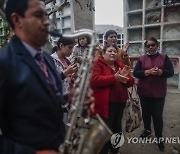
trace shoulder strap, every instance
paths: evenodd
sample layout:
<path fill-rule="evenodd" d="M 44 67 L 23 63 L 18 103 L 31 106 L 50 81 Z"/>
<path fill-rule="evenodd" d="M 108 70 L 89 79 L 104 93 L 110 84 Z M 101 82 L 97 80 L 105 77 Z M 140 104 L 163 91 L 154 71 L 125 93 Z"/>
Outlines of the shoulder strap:
<path fill-rule="evenodd" d="M 139 98 L 138 94 L 137 93 L 137 87 L 135 83 L 134 83 L 130 90 L 128 90 L 129 98 L 132 99 L 133 97 L 133 93 L 135 93 L 135 98 Z"/>

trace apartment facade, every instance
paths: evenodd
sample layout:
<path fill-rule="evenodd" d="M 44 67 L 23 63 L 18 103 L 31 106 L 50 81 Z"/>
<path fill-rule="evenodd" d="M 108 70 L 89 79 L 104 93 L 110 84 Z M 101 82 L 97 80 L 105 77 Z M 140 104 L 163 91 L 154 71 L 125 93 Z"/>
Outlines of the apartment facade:
<path fill-rule="evenodd" d="M 117 36 L 117 43 L 118 47 L 122 48 L 124 43 L 124 38 L 123 27 L 121 27 L 113 25 L 95 25 L 95 30 L 97 33 L 99 37 L 99 42 L 104 45 L 105 41 L 105 36 L 104 38 L 106 31 L 110 30 L 114 30 L 116 31 L 118 35 Z"/>
<path fill-rule="evenodd" d="M 173 78 L 170 82 L 174 85 L 178 85 L 180 90 L 180 0 L 124 0 L 124 37 L 125 41 L 130 40 L 130 46 L 128 51 L 130 56 L 139 56 L 145 54 L 145 48 L 144 44 L 145 40 L 152 36 L 158 39 L 159 45 L 159 51 L 168 55 L 171 59 L 173 63 L 175 74 Z"/>
<path fill-rule="evenodd" d="M 58 29 L 60 33 L 65 34 L 70 34 L 80 29 L 94 29 L 94 14 L 95 10 L 94 5 L 94 0 L 91 1 L 87 0 L 77 0 L 79 1 L 71 0 L 67 0 L 68 4 L 63 7 L 62 8 L 60 12 L 57 11 L 55 15 L 54 13 L 50 15 L 50 19 L 56 18 L 55 19 L 54 21 L 52 20 L 51 26 L 52 30 L 54 28 Z M 58 8 L 62 3 L 63 5 L 64 0 L 56 0 L 56 1 L 55 5 L 53 2 L 46 5 L 47 11 L 49 12 L 53 11 L 54 8 Z M 52 37 L 52 44 L 56 43 L 57 39 Z M 53 26 L 53 21 L 57 25 Z"/>
<path fill-rule="evenodd" d="M 8 38 L 9 30 L 7 22 L 6 23 L 0 15 L 0 45 L 2 46 L 6 44 L 8 40 L 7 41 Z"/>
<path fill-rule="evenodd" d="M 133 55 L 142 55 L 144 52 L 144 43 L 146 39 L 152 36 L 158 39 L 160 48 L 160 52 L 161 51 L 169 55 L 176 55 L 180 56 L 180 2 L 167 4 L 166 1 L 168 0 L 124 0 L 124 16 L 125 40 L 129 40 L 131 44 L 130 49 L 130 54 Z"/>

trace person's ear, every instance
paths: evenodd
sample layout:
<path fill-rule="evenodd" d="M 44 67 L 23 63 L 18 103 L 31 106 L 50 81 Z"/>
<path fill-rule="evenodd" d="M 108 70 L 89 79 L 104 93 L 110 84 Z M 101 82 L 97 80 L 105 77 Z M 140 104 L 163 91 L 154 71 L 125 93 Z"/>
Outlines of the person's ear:
<path fill-rule="evenodd" d="M 62 48 L 64 46 L 61 42 L 59 45 L 59 48 Z"/>
<path fill-rule="evenodd" d="M 20 27 L 18 28 L 22 27 L 22 18 L 24 17 L 22 17 L 16 13 L 15 12 L 11 14 L 11 18 L 12 22 L 14 25 L 14 27 Z"/>

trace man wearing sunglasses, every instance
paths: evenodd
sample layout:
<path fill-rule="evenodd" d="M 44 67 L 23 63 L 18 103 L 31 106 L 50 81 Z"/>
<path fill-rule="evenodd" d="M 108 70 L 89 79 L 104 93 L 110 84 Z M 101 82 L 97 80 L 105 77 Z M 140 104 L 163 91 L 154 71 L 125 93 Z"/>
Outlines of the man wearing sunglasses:
<path fill-rule="evenodd" d="M 142 138 L 150 137 L 151 135 L 151 116 L 152 118 L 154 127 L 155 135 L 156 139 L 157 137 L 157 146 L 160 151 L 164 151 L 164 144 L 161 139 L 162 139 L 163 123 L 163 110 L 165 102 L 165 98 L 167 90 L 167 78 L 172 77 L 174 73 L 173 65 L 172 64 L 168 56 L 164 54 L 158 52 L 158 42 L 154 37 L 150 37 L 145 43 L 146 51 L 145 55 L 141 56 L 137 62 L 133 72 L 134 76 L 138 78 L 139 79 L 138 83 L 137 92 L 140 98 L 142 109 L 142 113 L 144 125 L 144 130 L 142 134 L 139 136 Z"/>

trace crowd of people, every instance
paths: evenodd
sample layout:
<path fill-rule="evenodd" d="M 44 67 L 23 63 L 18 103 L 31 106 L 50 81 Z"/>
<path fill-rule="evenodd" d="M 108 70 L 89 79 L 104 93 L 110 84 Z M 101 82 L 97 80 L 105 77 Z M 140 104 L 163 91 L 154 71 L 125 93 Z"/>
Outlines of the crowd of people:
<path fill-rule="evenodd" d="M 73 94 L 74 82 L 78 76 L 78 70 L 81 63 L 85 58 L 85 54 L 89 49 L 90 38 L 85 35 L 78 37 L 76 45 L 74 38 L 68 38 L 63 36 L 58 39 L 56 47 L 54 47 L 51 55 L 40 49 L 47 41 L 49 24 L 48 17 L 43 1 L 37 0 L 7 0 L 5 11 L 7 21 L 12 28 L 15 34 L 7 45 L 1 48 L 0 55 L 0 128 L 2 132 L 0 135 L 0 154 L 60 154 L 59 148 L 64 142 L 66 131 L 65 125 L 67 122 L 64 116 L 68 111 L 66 107 L 67 103 L 71 100 Z M 144 129 L 143 133 L 139 136 L 143 138 L 151 136 L 151 117 L 152 117 L 155 131 L 155 135 L 158 139 L 163 136 L 163 110 L 167 87 L 167 78 L 172 77 L 174 73 L 173 66 L 167 55 L 163 54 L 158 51 L 158 41 L 153 37 L 149 38 L 145 43 L 146 50 L 144 55 L 139 58 L 134 69 L 133 76 L 130 72 L 131 61 L 127 51 L 130 44 L 127 42 L 121 50 L 117 45 L 117 33 L 113 30 L 108 30 L 105 34 L 105 44 L 96 48 L 97 49 L 92 70 L 92 74 L 89 87 L 84 104 L 85 108 L 87 108 L 92 117 L 98 113 L 107 126 L 112 130 L 113 134 L 117 133 L 121 134 L 123 130 L 121 125 L 123 114 L 128 98 L 128 88 L 134 85 L 134 77 L 138 78 L 137 91 L 141 101 Z M 114 147 L 110 140 L 103 146 L 100 152 L 102 154 L 110 153 L 115 154 L 119 153 L 120 146 Z M 164 142 L 158 142 L 157 146 L 162 152 L 164 149 Z"/>

